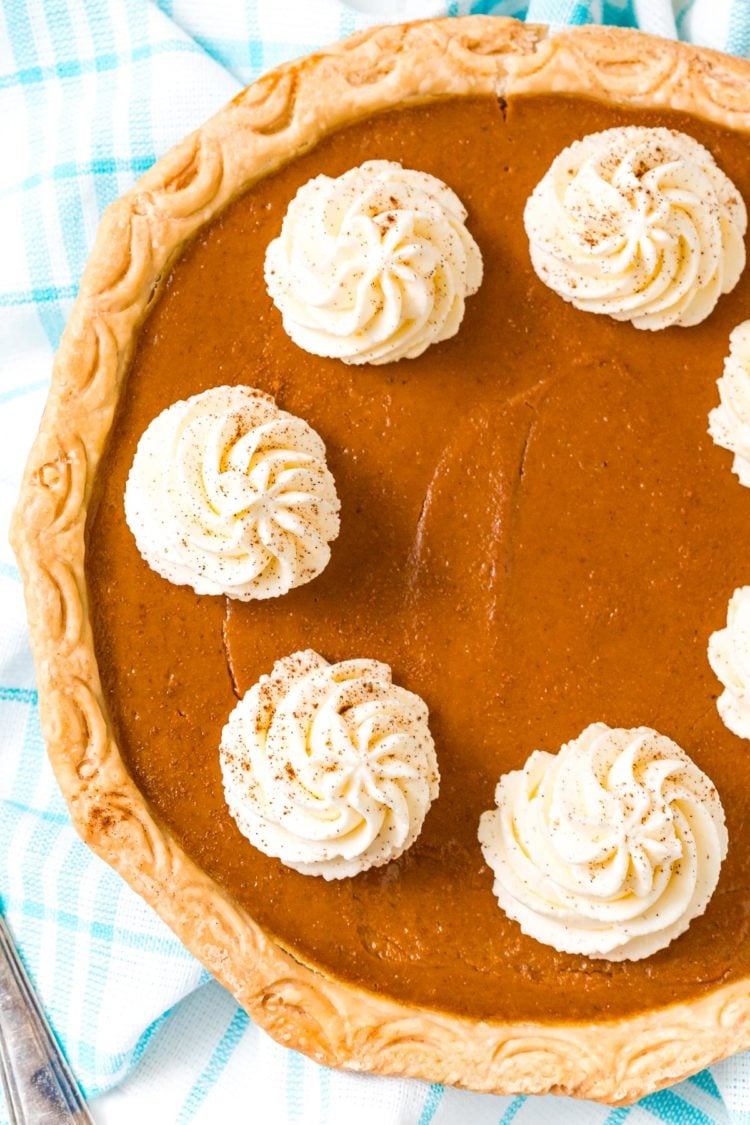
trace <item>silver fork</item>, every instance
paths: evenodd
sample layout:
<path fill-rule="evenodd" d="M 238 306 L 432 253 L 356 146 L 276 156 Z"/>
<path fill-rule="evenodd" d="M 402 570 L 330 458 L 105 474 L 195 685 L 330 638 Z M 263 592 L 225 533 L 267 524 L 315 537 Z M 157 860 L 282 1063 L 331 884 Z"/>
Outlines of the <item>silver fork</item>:
<path fill-rule="evenodd" d="M 17 953 L 5 921 L 0 914 L 0 1075 L 6 1096 L 11 1125 L 93 1125 L 93 1121 L 73 1075 L 59 1048 Z"/>

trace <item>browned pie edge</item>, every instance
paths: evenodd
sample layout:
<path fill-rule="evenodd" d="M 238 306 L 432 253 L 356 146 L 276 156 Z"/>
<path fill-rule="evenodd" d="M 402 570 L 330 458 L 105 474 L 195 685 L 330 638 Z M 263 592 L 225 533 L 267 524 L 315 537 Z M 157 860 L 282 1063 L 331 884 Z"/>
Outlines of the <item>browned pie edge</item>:
<path fill-rule="evenodd" d="M 84 525 L 96 469 L 124 386 L 135 337 L 163 277 L 186 240 L 245 189 L 340 126 L 384 109 L 452 95 L 567 92 L 642 108 L 677 108 L 734 129 L 750 130 L 750 62 L 621 29 L 584 27 L 551 35 L 548 29 L 501 18 L 474 16 L 373 29 L 267 74 L 166 155 L 105 212 L 56 358 L 46 410 L 28 462 L 10 534 L 24 579 L 43 730 L 55 773 L 80 836 L 148 901 L 188 947 L 273 1037 L 327 1065 L 419 1078 L 504 1094 L 557 1092 L 616 1103 L 630 1101 L 750 1045 L 750 978 L 724 986 L 699 999 L 612 1022 L 581 1024 L 475 1022 L 402 1004 L 329 977 L 297 961 L 279 946 L 191 860 L 152 813 L 122 762 L 104 701 L 92 638 L 84 573 Z"/>

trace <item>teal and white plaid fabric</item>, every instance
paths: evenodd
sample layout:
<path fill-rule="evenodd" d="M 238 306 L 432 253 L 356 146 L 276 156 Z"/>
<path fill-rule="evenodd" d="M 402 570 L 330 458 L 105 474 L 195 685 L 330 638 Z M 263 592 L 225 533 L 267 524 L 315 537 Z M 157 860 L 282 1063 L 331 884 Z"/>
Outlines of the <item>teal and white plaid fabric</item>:
<path fill-rule="evenodd" d="M 262 1034 L 121 880 L 86 850 L 74 834 L 44 756 L 18 573 L 3 534 L 0 544 L 0 901 L 57 1033 L 101 1123 L 262 1122 L 331 1125 L 354 1118 L 361 1125 L 474 1125 L 534 1122 L 628 1125 L 657 1121 L 699 1125 L 728 1121 L 750 1123 L 750 1059 L 731 1060 L 629 1110 L 540 1098 L 492 1098 L 414 1082 L 335 1074 L 279 1047 Z M 744 54 L 750 53 L 750 3 L 746 0 L 548 0 L 444 3 L 432 0 L 161 0 L 0 0 L 0 139 L 13 156 L 0 167 L 0 526 L 6 526 L 16 496 L 23 463 L 43 406 L 50 366 L 102 210 L 166 149 L 268 67 L 380 20 L 473 12 L 509 14 L 555 24 L 595 22 L 631 25 Z"/>

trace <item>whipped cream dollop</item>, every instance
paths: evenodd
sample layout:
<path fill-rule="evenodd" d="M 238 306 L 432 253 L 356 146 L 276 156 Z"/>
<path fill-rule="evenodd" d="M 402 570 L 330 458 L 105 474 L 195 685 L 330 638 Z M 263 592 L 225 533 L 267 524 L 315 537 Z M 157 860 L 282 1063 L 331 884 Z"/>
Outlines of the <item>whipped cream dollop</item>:
<path fill-rule="evenodd" d="M 239 829 L 255 847 L 300 872 L 332 880 L 351 876 L 399 857 L 417 839 L 431 803 L 438 795 L 439 776 L 434 743 L 428 726 L 428 709 L 420 697 L 392 682 L 390 667 L 373 660 L 357 659 L 331 664 L 309 649 L 277 661 L 270 675 L 263 676 L 235 707 L 223 731 L 220 752 L 225 798 Z"/>
<path fill-rule="evenodd" d="M 725 360 L 723 374 L 717 382 L 721 404 L 709 413 L 709 432 L 716 444 L 734 453 L 733 470 L 739 478 L 741 484 L 750 487 L 750 319 L 735 327 L 730 336 L 730 351 Z"/>
<path fill-rule="evenodd" d="M 151 422 L 139 442 L 125 490 L 125 516 L 142 557 L 157 572 L 172 583 L 191 586 L 198 594 L 226 595 L 241 600 L 279 596 L 319 575 L 330 559 L 330 543 L 339 532 L 339 505 L 334 480 L 326 465 L 324 441 L 305 421 L 279 409 L 271 397 L 245 386 L 219 386 L 172 405 Z"/>
<path fill-rule="evenodd" d="M 643 959 L 666 946 L 704 912 L 717 883 L 728 846 L 722 806 L 716 788 L 675 742 L 649 728 L 614 729 L 596 722 L 556 754 L 534 751 L 522 769 L 502 776 L 496 791 L 497 807 L 481 816 L 479 838 L 485 858 L 495 875 L 494 890 L 501 907 L 531 937 L 562 952 L 615 961 Z"/>
<path fill-rule="evenodd" d="M 590 134 L 561 151 L 526 203 L 524 219 L 534 269 L 542 281 L 577 308 L 632 322 L 638 328 L 656 330 L 672 325 L 693 326 L 709 316 L 721 294 L 729 292 L 737 283 L 745 264 L 746 207 L 736 187 L 716 164 L 710 152 L 689 135 L 671 129 L 627 126 Z"/>
<path fill-rule="evenodd" d="M 335 357 L 352 364 L 379 364 L 418 356 L 430 345 L 455 335 L 462 321 L 466 298 L 478 289 L 482 279 L 482 260 L 479 248 L 465 225 L 467 211 L 454 192 L 434 176 L 383 160 L 371 160 L 334 179 L 321 174 L 301 187 L 288 207 L 280 234 L 267 248 L 265 271 L 268 292 L 281 313 L 285 330 L 298 346 L 319 356 Z"/>
<path fill-rule="evenodd" d="M 728 604 L 726 628 L 713 633 L 709 639 L 708 656 L 711 667 L 725 689 L 717 700 L 717 708 L 721 718 L 727 728 L 741 738 L 750 739 L 750 585 L 735 590 Z"/>

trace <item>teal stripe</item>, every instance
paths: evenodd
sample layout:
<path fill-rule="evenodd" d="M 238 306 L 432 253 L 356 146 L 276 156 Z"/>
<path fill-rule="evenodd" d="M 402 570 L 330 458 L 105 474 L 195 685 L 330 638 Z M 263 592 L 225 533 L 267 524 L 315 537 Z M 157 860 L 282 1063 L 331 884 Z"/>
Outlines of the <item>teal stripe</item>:
<path fill-rule="evenodd" d="M 159 1028 L 172 1013 L 174 1008 L 170 1008 L 149 1025 L 133 1047 L 124 1051 L 108 1053 L 101 1050 L 97 1044 L 93 1044 L 87 1040 L 79 1040 L 77 1044 L 78 1069 L 98 1076 L 96 1083 L 86 1083 L 80 1079 L 84 1094 L 88 1098 L 92 1098 L 109 1089 L 124 1077 L 124 1072 L 135 1066 L 142 1056 L 147 1046 Z"/>
<path fill-rule="evenodd" d="M 40 286 L 52 276 L 52 267 L 42 218 L 25 197 L 21 212 L 21 234 L 26 250 L 26 260 L 32 287 Z M 12 19 L 6 20 L 11 49 L 17 64 L 26 59 L 35 57 L 36 47 L 28 10 L 26 4 L 15 4 Z M 63 318 L 60 310 L 54 302 L 38 304 L 35 312 L 51 346 L 56 347 L 63 328 Z M 30 159 L 35 160 L 43 140 L 42 129 L 33 127 L 26 130 L 29 136 Z M 0 307 L 15 303 L 11 295 L 0 295 Z M 41 91 L 45 98 L 41 109 L 46 113 L 49 108 L 49 99 L 46 91 Z"/>
<path fill-rule="evenodd" d="M 72 826 L 69 816 L 62 814 L 57 814 L 45 809 L 38 809 L 10 798 L 5 798 L 1 801 L 8 812 L 20 818 L 28 815 L 32 815 L 48 823 L 60 826 Z"/>
<path fill-rule="evenodd" d="M 721 1100 L 721 1094 L 711 1073 L 709 1070 L 704 1070 L 690 1077 L 688 1081 L 713 1098 Z"/>
<path fill-rule="evenodd" d="M 20 573 L 17 568 L 13 565 L 0 561 L 0 577 L 9 579 L 15 581 L 20 581 L 21 578 Z M 0 402 L 3 402 L 3 396 L 0 394 Z"/>
<path fill-rule="evenodd" d="M 86 262 L 87 248 L 83 233 L 86 228 L 86 218 L 82 194 L 82 182 L 77 179 L 70 179 L 62 182 L 49 203 L 50 208 L 56 211 L 61 237 L 58 244 L 64 248 L 66 261 L 66 276 L 77 278 L 81 276 Z"/>
<path fill-rule="evenodd" d="M 280 65 L 295 57 L 307 53 L 308 49 L 301 44 L 291 44 L 268 42 L 259 43 L 253 42 L 250 46 L 250 65 L 245 72 L 241 74 L 241 68 L 237 67 L 243 81 L 249 82 L 257 78 L 264 71 Z"/>
<path fill-rule="evenodd" d="M 678 34 L 682 37 L 684 23 L 694 7 L 697 0 L 686 0 L 682 8 L 676 18 L 676 25 Z"/>
<path fill-rule="evenodd" d="M 53 51 L 54 58 L 63 58 L 74 46 L 76 42 L 74 29 L 69 10 L 68 3 L 45 4 L 43 9 L 44 17 Z"/>
<path fill-rule="evenodd" d="M 354 13 L 351 8 L 342 5 L 340 14 L 339 29 L 339 38 L 345 38 L 353 34 L 356 29 L 356 22 Z"/>
<path fill-rule="evenodd" d="M 61 181 L 92 177 L 106 177 L 113 178 L 124 173 L 129 177 L 140 176 L 152 166 L 156 159 L 154 153 L 145 153 L 140 156 L 134 156 L 130 159 L 109 157 L 77 163 L 73 161 L 65 161 L 41 172 L 35 172 L 24 179 L 0 189 L 0 198 L 50 185 L 54 181 Z M 120 195 L 126 185 L 121 184 L 117 186 L 116 195 Z"/>
<path fill-rule="evenodd" d="M 76 296 L 78 289 L 76 283 L 64 286 L 44 286 L 28 290 L 12 291 L 0 294 L 0 307 L 6 307 L 27 304 L 39 304 L 72 298 Z M 38 241 L 38 230 L 35 237 Z"/>
<path fill-rule="evenodd" d="M 715 1125 L 715 1122 L 699 1109 L 683 1099 L 670 1090 L 666 1089 L 644 1098 L 638 1103 L 640 1107 L 659 1119 L 672 1125 Z"/>
<path fill-rule="evenodd" d="M 750 52 L 750 3 L 746 0 L 733 0 L 728 27 L 727 40 L 725 49 L 731 53 L 746 58 Z"/>
<path fill-rule="evenodd" d="M 49 384 L 49 379 L 45 379 L 23 386 L 19 386 L 0 393 L 0 405 L 43 389 L 47 388 Z M 1 294 L 0 296 L 0 304 L 1 302 Z"/>
<path fill-rule="evenodd" d="M 34 807 L 42 764 L 46 756 L 46 748 L 41 729 L 39 710 L 38 706 L 28 706 L 26 712 L 26 728 L 19 767 L 12 793 L 14 801 L 27 808 Z M 49 794 L 49 811 L 54 814 L 67 815 L 67 809 L 59 789 L 55 786 Z M 43 823 L 37 827 L 37 831 L 48 833 L 47 838 L 51 843 L 54 837 Z M 31 897 L 28 886 L 25 890 L 27 897 Z"/>
<path fill-rule="evenodd" d="M 154 73 L 153 67 L 145 69 L 136 88 L 137 96 L 130 99 L 128 138 L 153 136 L 152 106 Z M 128 25 L 131 39 L 135 41 L 148 39 L 149 27 L 148 6 L 141 4 L 136 5 L 131 3 L 126 5 Z"/>
<path fill-rule="evenodd" d="M 100 1076 L 95 1083 L 81 1083 L 84 1095 L 88 1100 L 106 1092 L 123 1079 L 128 1072 L 136 1067 L 153 1037 L 171 1015 L 174 1009 L 174 1005 L 163 1013 L 147 1027 L 131 1051 L 110 1055 L 101 1052 L 97 1047 L 85 1042 L 79 1042 L 78 1049 L 81 1058 L 89 1062 L 88 1070 Z"/>
<path fill-rule="evenodd" d="M 593 19 L 590 7 L 587 3 L 575 3 L 571 9 L 567 21 L 574 25 L 582 25 L 590 23 Z"/>
<path fill-rule="evenodd" d="M 242 1008 L 238 1007 L 228 1027 L 211 1056 L 207 1065 L 191 1089 L 176 1121 L 176 1125 L 186 1125 L 193 1118 L 200 1106 L 223 1072 L 249 1024 L 249 1018 Z"/>
<path fill-rule="evenodd" d="M 119 1083 L 129 1072 L 137 1066 L 153 1038 L 171 1016 L 181 1001 L 177 1001 L 153 1021 L 140 1036 L 134 1047 L 122 1052 L 108 1054 L 100 1051 L 98 1045 L 83 1041 L 78 1041 L 78 1050 L 81 1060 L 87 1064 L 86 1070 L 98 1076 L 95 1082 L 81 1083 L 85 1097 L 90 1099 L 106 1092 Z"/>
<path fill-rule="evenodd" d="M 9 702 L 30 704 L 34 704 L 38 703 L 38 692 L 32 689 L 17 687 L 0 687 L 0 702 Z"/>
<path fill-rule="evenodd" d="M 154 1036 L 172 1014 L 177 1005 L 173 1005 L 164 1012 L 149 1025 L 138 1040 L 133 1051 L 132 1056 L 131 1065 L 133 1068 L 137 1065 Z"/>
<path fill-rule="evenodd" d="M 500 1121 L 499 1125 L 509 1125 L 517 1115 L 527 1100 L 526 1096 L 517 1096 L 505 1111 Z"/>
<path fill-rule="evenodd" d="M 112 960 L 115 956 L 115 951 L 110 942 L 99 942 L 91 936 L 92 963 L 96 966 L 100 997 L 106 997 L 110 987 Z M 129 1051 L 114 1071 L 99 1062 L 100 1051 L 98 1039 L 94 1039 L 94 1053 L 93 1061 L 87 1068 L 94 1081 L 100 1081 L 100 1073 L 109 1071 L 109 1077 L 111 1084 L 117 1083 L 124 1074 L 129 1058 Z M 99 1019 L 99 1013 L 91 991 L 87 991 L 80 999 L 83 1006 L 83 1027 L 96 1027 Z M 102 876 L 98 885 L 98 890 L 108 885 L 110 899 L 109 903 L 110 916 L 117 917 L 121 891 L 118 885 L 112 886 L 107 876 Z M 77 900 L 74 896 L 76 890 L 80 890 L 81 880 L 76 880 L 71 887 L 71 898 L 80 907 L 80 892 Z M 57 928 L 57 933 L 62 936 L 63 926 Z M 60 952 L 64 953 L 64 944 L 61 943 Z M 111 1055 L 108 1060 L 111 1065 Z"/>
<path fill-rule="evenodd" d="M 41 890 L 28 891 L 35 896 L 37 905 L 42 906 L 42 919 L 54 916 L 55 905 L 61 901 L 76 911 L 80 900 L 80 884 L 90 861 L 75 853 L 80 850 L 80 842 L 73 838 L 73 833 L 65 833 L 55 828 L 55 842 L 53 848 L 40 849 L 36 854 L 41 877 L 37 885 Z M 81 994 L 73 992 L 73 973 L 70 968 L 71 950 L 76 938 L 71 939 L 70 930 L 60 925 L 47 927 L 39 925 L 45 948 L 53 970 L 48 980 L 48 987 L 59 1013 L 70 1013 L 74 999 L 82 1005 L 82 1027 L 90 1027 L 93 1003 L 90 989 Z M 47 869 L 51 862 L 56 868 L 53 884 Z M 76 916 L 74 935 L 80 934 L 81 924 Z M 53 957 L 49 957 L 50 945 L 54 951 Z M 36 846 L 31 849 L 30 856 L 36 852 Z"/>
<path fill-rule="evenodd" d="M 275 64 L 267 62 L 266 46 L 267 42 L 261 33 L 256 5 L 251 13 L 249 33 L 250 45 L 250 69 L 248 75 L 243 77 L 248 81 L 253 80 L 259 76 L 265 68 Z M 295 44 L 292 49 L 296 55 L 305 53 L 306 48 L 300 52 Z"/>
<path fill-rule="evenodd" d="M 42 231 L 44 223 L 36 208 L 32 207 L 30 198 L 25 196 L 22 211 L 23 236 L 26 247 L 26 258 L 31 282 L 34 287 L 51 277 L 53 272 L 47 239 Z M 64 327 L 64 318 L 57 298 L 48 302 L 35 302 L 37 315 L 51 346 L 56 349 Z M 5 305 L 4 295 L 0 295 L 0 307 Z"/>
<path fill-rule="evenodd" d="M 55 908 L 51 904 L 28 900 L 19 900 L 12 896 L 4 895 L 6 904 L 10 909 L 36 921 L 52 920 L 63 929 L 70 932 L 79 933 L 83 930 L 88 932 L 92 940 L 111 945 L 113 941 L 129 948 L 139 949 L 146 954 L 192 961 L 192 955 L 174 938 L 164 938 L 151 934 L 130 930 L 101 921 L 86 921 L 78 914 Z M 87 863 L 89 859 L 87 854 L 84 858 Z M 105 877 L 110 878 L 109 871 Z"/>
<path fill-rule="evenodd" d="M 92 35 L 96 54 L 101 55 L 114 51 L 117 46 L 118 37 L 113 26 L 111 5 L 105 5 L 89 22 L 89 28 Z M 98 90 L 99 120 L 105 122 L 113 120 L 117 111 L 119 82 L 108 76 L 97 81 Z M 107 175 L 93 175 L 93 184 L 97 210 L 101 214 L 122 192 L 117 172 Z M 112 158 L 111 143 L 107 130 L 103 131 L 92 121 L 92 153 L 94 157 L 107 160 Z M 153 147 L 153 137 L 146 138 L 130 138 L 130 143 L 136 145 L 145 145 L 148 149 Z"/>
<path fill-rule="evenodd" d="M 619 1107 L 612 1110 L 602 1124 L 603 1125 L 621 1125 L 622 1122 L 626 1120 L 630 1112 L 629 1107 Z"/>
<path fill-rule="evenodd" d="M 185 53 L 203 55 L 204 53 L 196 42 L 191 40 L 166 40 L 157 44 L 144 44 L 125 52 L 115 52 L 96 56 L 89 59 L 71 59 L 43 67 L 39 66 L 26 67 L 4 75 L 0 75 L 0 90 L 16 86 L 30 86 L 43 83 L 51 79 L 69 79 L 92 73 L 98 73 L 113 70 L 121 66 L 142 61 L 170 53 Z M 16 52 L 16 58 L 36 52 L 32 51 Z M 14 10 L 13 23 L 16 18 L 15 12 L 23 5 L 18 5 Z M 16 38 L 15 29 L 12 37 Z"/>
<path fill-rule="evenodd" d="M 14 5 L 12 13 L 8 13 L 12 17 L 5 20 L 14 58 L 17 63 L 24 59 L 36 57 L 37 51 L 28 11 L 28 5 L 24 3 L 19 3 Z M 3 86 L 6 76 L 0 74 L 0 90 Z"/>
<path fill-rule="evenodd" d="M 260 34 L 253 26 L 257 18 L 256 12 L 252 9 L 248 14 L 250 27 L 247 38 L 235 39 L 224 39 L 203 35 L 195 35 L 194 39 L 208 55 L 218 63 L 242 85 L 246 85 L 269 67 L 264 65 L 264 52 L 265 44 Z M 284 61 L 310 52 L 310 44 L 300 44 L 296 47 L 291 44 L 284 44 Z"/>
<path fill-rule="evenodd" d="M 150 153 L 144 155 L 127 158 L 104 157 L 81 163 L 66 161 L 44 171 L 34 173 L 18 183 L 5 188 L 0 192 L 0 196 L 6 195 L 20 191 L 27 191 L 53 180 L 62 180 L 78 177 L 114 175 L 122 173 L 134 173 L 141 174 L 150 168 L 158 157 Z"/>
<path fill-rule="evenodd" d="M 83 1040 L 76 1043 L 77 1065 L 77 1076 L 84 1090 L 85 1095 L 89 1098 L 106 1089 L 111 1088 L 122 1076 L 123 1068 L 129 1063 L 132 1056 L 132 1049 L 123 1051 L 110 1053 L 100 1050 L 97 1045 L 87 1040 Z M 97 1074 L 97 1084 L 85 1081 L 85 1074 Z"/>
<path fill-rule="evenodd" d="M 94 56 L 98 57 L 116 53 L 118 45 L 118 35 L 116 35 L 111 16 L 111 9 L 109 5 L 100 4 L 86 6 L 87 26 L 93 45 Z"/>
<path fill-rule="evenodd" d="M 433 1083 L 428 1088 L 424 1104 L 417 1125 L 430 1125 L 443 1098 L 444 1092 L 444 1088 L 441 1084 Z"/>

